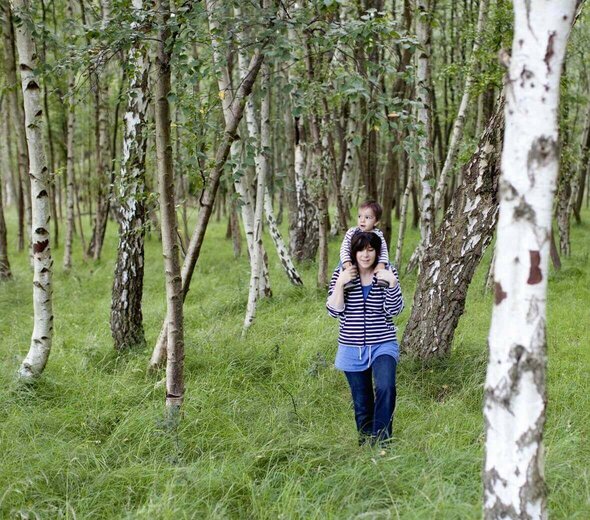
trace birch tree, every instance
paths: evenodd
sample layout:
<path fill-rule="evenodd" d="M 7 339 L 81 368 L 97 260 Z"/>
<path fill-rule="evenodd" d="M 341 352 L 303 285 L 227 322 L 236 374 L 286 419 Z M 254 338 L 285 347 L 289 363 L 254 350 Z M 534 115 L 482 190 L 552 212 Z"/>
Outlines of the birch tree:
<path fill-rule="evenodd" d="M 96 132 L 96 166 L 98 182 L 97 202 L 92 235 L 88 245 L 87 255 L 96 260 L 100 259 L 110 208 L 111 188 L 111 148 L 109 138 L 108 93 L 108 85 L 105 70 L 107 65 L 101 56 L 97 61 L 90 76 L 95 95 Z M 110 0 L 101 0 L 100 4 L 102 17 L 101 30 L 106 30 L 111 18 Z"/>
<path fill-rule="evenodd" d="M 171 122 L 168 97 L 171 91 L 170 48 L 170 38 L 171 32 L 168 26 L 170 15 L 170 5 L 168 0 L 157 0 L 155 4 L 156 14 L 159 29 L 156 60 L 157 78 L 155 89 L 156 105 L 155 109 L 157 162 L 160 198 L 162 241 L 166 280 L 167 318 L 166 407 L 171 418 L 176 417 L 184 396 L 183 366 L 184 356 L 183 307 L 182 285 L 177 234 L 177 222 L 174 195 L 174 180 L 170 134 Z"/>
<path fill-rule="evenodd" d="M 514 2 L 514 35 L 507 81 L 505 118 L 506 126 L 501 162 L 502 172 L 499 190 L 499 213 L 494 274 L 495 298 L 489 335 L 489 361 L 485 386 L 484 412 L 486 427 L 484 478 L 484 518 L 547 518 L 544 473 L 543 435 L 546 401 L 546 303 L 552 206 L 558 170 L 559 149 L 557 120 L 560 79 L 566 46 L 576 7 L 576 0 L 556 2 L 518 0 Z"/>
<path fill-rule="evenodd" d="M 16 41 L 24 104 L 25 124 L 29 161 L 29 175 L 31 186 L 33 275 L 33 297 L 34 323 L 30 349 L 19 369 L 19 377 L 24 380 L 30 380 L 40 375 L 45 368 L 51 348 L 53 332 L 52 284 L 53 261 L 51 256 L 49 223 L 50 219 L 49 194 L 49 176 L 43 141 L 44 131 L 43 109 L 40 97 L 40 85 L 35 72 L 38 68 L 38 55 L 31 32 L 32 25 L 29 16 L 29 0 L 12 0 L 13 9 L 20 19 L 20 23 L 16 28 Z"/>
<path fill-rule="evenodd" d="M 488 0 L 480 0 L 477 26 L 471 56 L 471 63 L 465 80 L 464 89 L 459 108 L 452 130 L 446 157 L 438 180 L 436 190 L 434 196 L 434 209 L 435 213 L 440 207 L 441 200 L 444 196 L 446 188 L 447 179 L 455 160 L 464 130 L 467 113 L 470 104 L 471 90 L 473 83 L 475 72 L 475 65 L 474 61 L 480 46 L 482 33 L 488 4 Z"/>
<path fill-rule="evenodd" d="M 262 67 L 262 78 L 261 129 L 260 154 L 259 161 L 260 165 L 257 177 L 256 204 L 254 214 L 254 231 L 251 261 L 251 271 L 248 300 L 242 335 L 246 333 L 255 318 L 256 306 L 259 295 L 259 278 L 262 271 L 261 266 L 263 261 L 262 238 L 262 221 L 264 210 L 264 203 L 266 188 L 266 179 L 268 174 L 270 145 L 270 73 L 268 64 L 264 63 Z"/>
<path fill-rule="evenodd" d="M 16 70 L 15 43 L 15 35 L 13 23 L 11 6 L 10 2 L 4 2 L 3 25 L 5 68 L 6 81 L 8 86 L 7 95 L 7 100 L 16 141 L 18 173 L 19 203 L 18 247 L 21 251 L 25 246 L 25 234 L 30 244 L 32 227 L 31 214 L 31 187 L 28 176 L 29 163 L 27 143 L 21 102 L 18 93 L 18 82 Z"/>
<path fill-rule="evenodd" d="M 72 264 L 71 256 L 72 254 L 72 244 L 74 229 L 74 202 L 75 196 L 74 173 L 74 165 L 75 157 L 74 144 L 75 118 L 76 114 L 75 109 L 75 73 L 71 69 L 68 73 L 67 116 L 66 143 L 66 224 L 65 243 L 63 261 L 63 267 L 65 271 L 70 271 Z M 74 8 L 73 4 L 74 0 L 68 0 L 68 15 L 72 20 L 74 17 Z"/>
<path fill-rule="evenodd" d="M 2 185 L 3 183 L 0 178 L 0 281 L 6 280 L 12 278 L 12 274 L 8 257 L 7 238 L 7 231 L 4 214 L 3 199 L 4 201 Z"/>
<path fill-rule="evenodd" d="M 110 323 L 115 349 L 122 350 L 131 347 L 145 345 L 142 308 L 144 261 L 145 211 L 145 166 L 146 140 L 146 114 L 148 103 L 148 64 L 146 50 L 141 37 L 141 33 L 136 33 L 127 61 L 131 74 L 127 97 L 127 108 L 123 119 L 125 124 L 124 130 L 123 153 L 119 178 L 117 183 L 118 195 L 119 244 L 112 291 L 112 298 Z M 143 21 L 143 0 L 133 0 L 132 8 L 135 20 L 131 29 L 136 31 Z"/>
<path fill-rule="evenodd" d="M 423 126 L 419 139 L 421 158 L 418 168 L 418 174 L 420 185 L 421 200 L 420 205 L 420 228 L 421 238 L 412 263 L 420 260 L 430 243 L 434 224 L 434 210 L 432 186 L 434 181 L 431 128 L 431 110 L 432 98 L 430 90 L 430 83 L 431 65 L 430 61 L 432 29 L 431 24 L 431 0 L 417 0 L 418 12 L 416 22 L 416 32 L 419 43 L 419 48 L 416 54 L 416 99 L 419 103 L 417 110 L 417 121 Z"/>
<path fill-rule="evenodd" d="M 182 278 L 182 288 L 183 302 L 189 290 L 192 277 L 200 252 L 203 240 L 211 214 L 223 169 L 230 151 L 231 144 L 237 139 L 236 132 L 243 115 L 245 103 L 251 92 L 265 55 L 260 51 L 265 42 L 262 42 L 260 48 L 255 50 L 249 65 L 247 75 L 238 88 L 231 102 L 231 118 L 225 125 L 223 134 L 215 153 L 213 166 L 209 175 L 207 184 L 201 197 L 201 205 L 195 230 L 188 245 L 181 272 Z M 161 365 L 166 352 L 167 336 L 167 325 L 164 323 L 151 357 L 149 365 L 153 369 Z"/>
<path fill-rule="evenodd" d="M 468 163 L 462 169 L 462 183 L 455 191 L 450 205 L 438 230 L 434 235 L 420 265 L 420 272 L 411 314 L 405 329 L 402 344 L 405 350 L 424 360 L 447 356 L 450 352 L 455 329 L 464 310 L 468 289 L 476 269 L 487 247 L 492 239 L 496 223 L 498 207 L 497 195 L 501 139 L 504 123 L 502 99 L 495 113 L 488 123 L 475 152 Z"/>

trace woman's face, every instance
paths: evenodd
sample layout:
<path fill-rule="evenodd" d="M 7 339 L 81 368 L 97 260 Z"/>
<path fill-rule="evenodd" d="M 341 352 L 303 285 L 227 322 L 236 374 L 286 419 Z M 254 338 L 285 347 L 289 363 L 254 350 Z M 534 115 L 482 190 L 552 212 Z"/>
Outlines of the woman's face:
<path fill-rule="evenodd" d="M 358 267 L 364 269 L 369 269 L 375 266 L 376 260 L 376 253 L 375 249 L 370 246 L 356 253 L 356 259 Z"/>

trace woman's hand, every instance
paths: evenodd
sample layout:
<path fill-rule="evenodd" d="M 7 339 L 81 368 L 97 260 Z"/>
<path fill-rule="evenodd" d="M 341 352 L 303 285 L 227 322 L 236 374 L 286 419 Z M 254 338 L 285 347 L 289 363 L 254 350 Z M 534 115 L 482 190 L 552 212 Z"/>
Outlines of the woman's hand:
<path fill-rule="evenodd" d="M 395 275 L 392 271 L 388 269 L 384 269 L 377 272 L 376 275 L 377 279 L 386 281 L 389 285 L 390 288 L 394 288 L 398 283 L 397 277 Z"/>

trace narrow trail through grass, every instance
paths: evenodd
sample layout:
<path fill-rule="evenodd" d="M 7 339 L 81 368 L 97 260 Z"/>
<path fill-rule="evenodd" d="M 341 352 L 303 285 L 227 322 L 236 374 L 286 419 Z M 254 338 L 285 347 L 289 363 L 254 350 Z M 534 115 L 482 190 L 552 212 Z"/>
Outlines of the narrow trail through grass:
<path fill-rule="evenodd" d="M 165 297 L 161 245 L 153 236 L 146 244 L 144 315 L 148 349 L 117 355 L 113 350 L 109 327 L 110 297 L 117 239 L 115 225 L 109 224 L 103 261 L 83 263 L 77 242 L 73 273 L 65 275 L 61 268 L 63 248 L 55 251 L 54 301 L 55 329 L 53 348 L 44 376 L 32 387 L 17 386 L 14 375 L 28 348 L 32 329 L 31 276 L 26 254 L 14 251 L 15 223 L 8 214 L 14 281 L 0 285 L 0 518 L 164 518 L 376 518 L 473 519 L 481 517 L 481 472 L 484 440 L 481 407 L 487 357 L 486 341 L 491 311 L 491 297 L 482 291 L 490 254 L 489 250 L 471 286 L 466 310 L 458 328 L 451 357 L 427 367 L 404 358 L 399 366 L 393 448 L 382 455 L 379 450 L 357 446 L 349 393 L 344 377 L 333 368 L 338 323 L 325 314 L 325 291 L 315 288 L 316 265 L 301 265 L 305 288 L 291 287 L 269 242 L 273 297 L 260 303 L 256 320 L 245 340 L 239 339 L 247 300 L 249 269 L 247 258 L 234 259 L 223 221 L 211 223 L 185 306 L 186 396 L 180 430 L 171 434 L 163 421 L 164 394 L 163 373 L 147 374 L 146 366 L 164 315 Z M 572 227 L 572 258 L 564 259 L 562 271 L 551 273 L 549 284 L 549 404 L 546 431 L 546 470 L 551 518 L 590 519 L 590 398 L 588 390 L 590 359 L 590 212 L 584 212 L 585 224 Z M 397 323 L 401 334 L 411 306 L 415 275 L 401 275 L 406 308 Z M 337 264 L 338 236 L 330 243 L 332 265 Z M 411 230 L 405 250 L 409 253 L 418 236 Z"/>

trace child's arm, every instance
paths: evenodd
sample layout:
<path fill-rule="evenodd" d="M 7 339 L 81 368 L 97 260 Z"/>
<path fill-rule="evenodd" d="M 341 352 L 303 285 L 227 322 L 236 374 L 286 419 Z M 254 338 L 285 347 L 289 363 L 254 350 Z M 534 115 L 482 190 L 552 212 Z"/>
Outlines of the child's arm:
<path fill-rule="evenodd" d="M 380 237 L 381 241 L 381 249 L 380 254 L 378 260 L 378 268 L 381 263 L 381 269 L 385 268 L 385 267 L 389 262 L 388 247 L 383 234 L 381 230 L 376 227 L 373 231 Z"/>
<path fill-rule="evenodd" d="M 343 239 L 340 250 L 340 260 L 344 268 L 344 269 L 348 269 L 351 264 L 351 258 L 350 254 L 351 240 L 357 228 L 350 228 L 346 233 Z"/>

